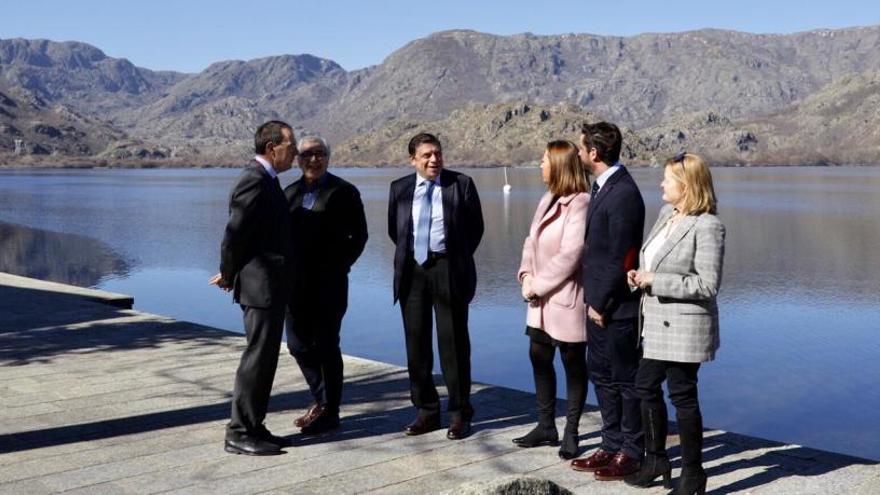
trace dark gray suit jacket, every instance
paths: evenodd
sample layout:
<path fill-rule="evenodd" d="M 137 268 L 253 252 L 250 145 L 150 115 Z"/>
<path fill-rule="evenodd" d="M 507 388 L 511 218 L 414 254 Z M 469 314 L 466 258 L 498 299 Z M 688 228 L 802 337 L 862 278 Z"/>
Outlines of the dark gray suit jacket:
<path fill-rule="evenodd" d="M 220 270 L 223 285 L 233 287 L 233 299 L 242 305 L 263 308 L 286 304 L 291 276 L 290 263 L 292 243 L 287 201 L 277 181 L 272 179 L 260 163 L 254 160 L 242 172 L 230 195 L 229 218 L 221 245 L 221 259 Z"/>
<path fill-rule="evenodd" d="M 484 230 L 484 226 L 480 200 L 473 180 L 467 175 L 445 169 L 440 174 L 440 184 L 442 191 L 446 252 L 450 267 L 451 292 L 461 302 L 468 303 L 473 299 L 476 287 L 476 270 L 473 256 L 481 240 Z M 394 262 L 394 301 L 403 298 L 408 288 L 409 273 L 406 261 L 413 251 L 412 240 L 413 234 L 412 205 L 417 174 L 413 173 L 391 182 L 388 212 L 388 234 L 396 246 Z"/>

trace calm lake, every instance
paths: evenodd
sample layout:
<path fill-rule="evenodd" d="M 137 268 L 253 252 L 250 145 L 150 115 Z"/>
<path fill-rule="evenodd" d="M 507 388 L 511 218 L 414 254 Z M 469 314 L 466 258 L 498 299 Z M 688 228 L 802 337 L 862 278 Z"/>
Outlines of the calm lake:
<path fill-rule="evenodd" d="M 880 282 L 880 168 L 795 168 L 713 169 L 721 214 L 728 233 L 723 282 L 719 298 L 722 344 L 715 361 L 702 367 L 700 389 L 704 418 L 708 426 L 880 460 Z M 228 192 L 238 173 L 235 169 L 159 170 L 0 171 L 0 270 L 134 295 L 136 309 L 241 332 L 241 312 L 226 293 L 207 285 L 208 278 L 218 270 L 220 241 L 226 220 Z M 470 169 L 480 190 L 487 230 L 477 254 L 479 285 L 470 320 L 475 380 L 532 391 L 533 387 L 524 328 L 525 311 L 515 279 L 524 237 L 543 187 L 536 169 L 510 169 L 511 195 L 503 195 L 501 169 Z M 385 229 L 389 181 L 411 171 L 407 169 L 334 169 L 361 189 L 371 233 L 367 248 L 351 274 L 350 303 L 343 330 L 344 353 L 404 365 L 405 353 L 399 309 L 391 304 L 392 248 Z M 634 169 L 648 208 L 646 230 L 654 223 L 660 204 L 661 169 Z M 281 175 L 284 185 L 296 179 L 298 170 Z M 596 404 L 592 386 L 587 401 Z"/>

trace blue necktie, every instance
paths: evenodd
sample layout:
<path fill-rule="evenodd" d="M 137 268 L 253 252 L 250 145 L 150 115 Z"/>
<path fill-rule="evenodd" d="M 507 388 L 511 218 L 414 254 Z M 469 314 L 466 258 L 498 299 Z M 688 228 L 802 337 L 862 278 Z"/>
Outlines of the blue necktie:
<path fill-rule="evenodd" d="M 416 234 L 414 244 L 414 258 L 420 264 L 424 264 L 428 257 L 429 240 L 432 215 L 432 193 L 435 183 L 432 181 L 424 181 L 422 185 L 425 185 L 427 190 L 421 200 L 421 207 L 418 219 L 418 224 L 416 228 Z"/>
<path fill-rule="evenodd" d="M 597 181 L 594 181 L 594 182 L 591 189 L 591 201 L 595 198 L 600 188 L 600 187 Z"/>

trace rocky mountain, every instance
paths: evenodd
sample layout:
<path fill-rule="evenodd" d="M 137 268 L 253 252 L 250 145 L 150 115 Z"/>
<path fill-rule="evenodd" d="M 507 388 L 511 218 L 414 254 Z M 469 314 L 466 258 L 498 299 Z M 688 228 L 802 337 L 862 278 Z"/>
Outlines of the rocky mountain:
<path fill-rule="evenodd" d="M 50 103 L 62 103 L 92 115 L 106 117 L 116 112 L 138 107 L 152 102 L 173 86 L 188 76 L 173 72 L 157 72 L 135 66 L 127 60 L 108 57 L 99 49 L 87 44 L 78 42 L 54 42 L 46 40 L 18 39 L 0 39 L 0 80 L 11 86 L 21 87 Z"/>
<path fill-rule="evenodd" d="M 124 134 L 97 119 L 82 115 L 68 107 L 58 104 L 51 104 L 36 94 L 18 87 L 9 87 L 0 81 L 0 150 L 14 151 L 17 145 L 21 154 L 34 155 L 45 155 L 61 154 L 69 156 L 87 156 L 99 154 L 104 151 L 110 142 L 126 138 Z"/>
<path fill-rule="evenodd" d="M 547 141 L 564 138 L 575 139 L 584 120 L 595 120 L 595 115 L 585 112 L 573 105 L 538 106 L 522 102 L 493 104 L 472 104 L 454 111 L 446 118 L 428 122 L 404 119 L 395 119 L 380 129 L 343 141 L 333 148 L 333 163 L 341 165 L 367 165 L 376 166 L 407 162 L 407 145 L 411 137 L 418 132 L 433 132 L 444 142 L 444 155 L 451 163 L 467 165 L 537 164 Z M 364 156 L 371 158 L 365 162 Z"/>
<path fill-rule="evenodd" d="M 320 127 L 332 129 L 335 137 L 351 135 L 339 125 L 354 126 L 354 134 L 370 131 L 376 125 L 404 115 L 413 119 L 438 119 L 467 104 L 524 101 L 545 105 L 569 103 L 634 128 L 655 125 L 676 117 L 709 110 L 734 118 L 762 115 L 784 109 L 830 82 L 834 74 L 860 73 L 880 66 L 880 27 L 817 31 L 786 36 L 761 35 L 715 30 L 670 34 L 645 34 L 629 38 L 585 35 L 538 36 L 527 34 L 503 37 L 469 31 L 440 32 L 402 47 L 348 89 L 328 109 Z M 342 113 L 347 117 L 333 125 L 332 116 Z"/>
<path fill-rule="evenodd" d="M 43 40 L 0 40 L 0 82 L 9 92 L 24 91 L 53 107 L 64 108 L 124 136 L 99 151 L 94 144 L 87 149 L 107 159 L 151 158 L 208 163 L 236 162 L 249 153 L 252 131 L 259 122 L 276 117 L 293 122 L 298 130 L 318 131 L 336 144 L 337 163 L 370 164 L 403 162 L 395 147 L 414 129 L 434 129 L 446 136 L 462 163 L 518 163 L 531 159 L 549 137 L 568 137 L 581 121 L 600 118 L 617 122 L 631 133 L 631 160 L 650 161 L 682 149 L 701 150 L 723 163 L 844 163 L 880 163 L 880 152 L 874 144 L 880 120 L 864 102 L 875 102 L 880 55 L 880 25 L 784 35 L 759 35 L 710 29 L 681 33 L 651 33 L 630 37 L 597 36 L 588 34 L 499 36 L 462 30 L 440 32 L 404 45 L 375 67 L 348 72 L 332 61 L 308 55 L 285 55 L 252 60 L 218 62 L 197 74 L 150 71 L 107 56 L 95 47 L 75 42 L 56 43 Z M 10 149 L 2 139 L 0 149 Z"/>

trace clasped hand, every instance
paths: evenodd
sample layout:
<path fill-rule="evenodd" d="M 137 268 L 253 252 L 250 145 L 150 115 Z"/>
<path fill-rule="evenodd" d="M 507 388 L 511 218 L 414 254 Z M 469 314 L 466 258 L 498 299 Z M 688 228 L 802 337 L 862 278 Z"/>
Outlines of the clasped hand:
<path fill-rule="evenodd" d="M 532 290 L 531 285 L 531 275 L 525 275 L 522 280 L 522 296 L 524 300 L 528 302 L 532 302 L 538 298 L 537 294 Z"/>
<path fill-rule="evenodd" d="M 644 289 L 653 284 L 654 276 L 654 272 L 638 270 L 629 270 L 627 273 L 627 282 L 630 287 L 634 289 L 637 288 Z"/>

